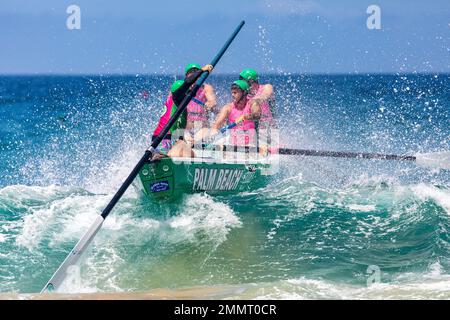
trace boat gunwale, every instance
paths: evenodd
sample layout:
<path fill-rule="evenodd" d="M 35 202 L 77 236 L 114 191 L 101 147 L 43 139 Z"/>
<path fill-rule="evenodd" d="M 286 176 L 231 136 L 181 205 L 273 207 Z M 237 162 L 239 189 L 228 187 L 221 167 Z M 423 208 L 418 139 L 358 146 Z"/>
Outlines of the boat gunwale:
<path fill-rule="evenodd" d="M 234 164 L 239 165 L 243 165 L 241 164 L 247 165 L 251 164 L 252 165 L 272 165 L 274 161 L 269 158 L 261 159 L 225 159 L 221 158 L 221 159 L 209 157 L 193 157 L 195 158 L 187 157 L 172 157 L 170 158 L 162 158 L 165 159 L 171 159 L 174 165 L 181 164 L 197 164 L 201 163 L 218 164 L 225 164 L 230 165 Z"/>

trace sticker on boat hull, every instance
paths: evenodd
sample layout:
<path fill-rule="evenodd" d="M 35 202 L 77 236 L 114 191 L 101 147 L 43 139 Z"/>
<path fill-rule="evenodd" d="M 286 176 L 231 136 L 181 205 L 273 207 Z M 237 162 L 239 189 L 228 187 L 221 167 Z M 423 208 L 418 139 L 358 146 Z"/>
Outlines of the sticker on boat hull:
<path fill-rule="evenodd" d="M 237 189 L 243 173 L 243 169 L 218 169 L 200 168 L 196 168 L 194 173 L 193 190 L 200 191 L 205 190 L 219 190 L 224 191 Z"/>
<path fill-rule="evenodd" d="M 150 189 L 152 193 L 160 192 L 169 190 L 170 188 L 169 182 L 167 181 L 160 181 L 150 184 Z"/>

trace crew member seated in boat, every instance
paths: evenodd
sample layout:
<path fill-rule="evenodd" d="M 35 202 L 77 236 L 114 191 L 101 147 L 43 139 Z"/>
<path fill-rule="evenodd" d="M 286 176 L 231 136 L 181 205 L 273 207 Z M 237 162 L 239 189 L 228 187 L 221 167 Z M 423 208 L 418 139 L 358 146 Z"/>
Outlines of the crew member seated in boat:
<path fill-rule="evenodd" d="M 184 140 L 192 143 L 195 133 L 204 128 L 210 128 L 209 120 L 209 116 L 213 113 L 216 106 L 216 97 L 213 86 L 209 84 L 204 84 L 197 92 L 195 97 L 190 102 L 187 107 L 187 119 L 184 136 Z M 189 63 L 185 69 L 185 76 L 187 77 L 191 74 L 201 69 L 200 65 L 196 63 Z"/>
<path fill-rule="evenodd" d="M 269 146 L 273 143 L 272 139 L 272 130 L 277 128 L 275 119 L 273 115 L 274 111 L 275 103 L 273 86 L 270 84 L 259 84 L 259 77 L 257 73 L 254 69 L 249 68 L 242 70 L 238 78 L 246 81 L 250 87 L 248 95 L 251 100 L 259 102 L 261 109 L 261 116 L 257 123 L 258 145 L 261 154 L 267 154 Z"/>
<path fill-rule="evenodd" d="M 157 126 L 153 134 L 152 140 L 160 133 L 175 112 L 178 104 L 180 106 L 188 91 L 201 75 L 204 71 L 212 72 L 214 66 L 210 65 L 206 65 L 200 69 L 198 65 L 190 64 L 186 68 L 185 80 L 176 80 L 172 85 L 170 92 L 165 103 L 165 111 L 160 118 Z M 169 131 L 161 142 L 157 149 L 158 153 L 155 153 L 154 158 L 166 155 L 170 157 L 174 156 L 185 157 L 193 156 L 193 153 L 190 147 L 185 143 L 179 139 L 184 137 L 174 137 L 173 133 L 186 128 L 187 120 L 187 110 L 185 110 Z M 209 91 L 205 87 L 201 92 L 199 88 L 201 95 L 207 95 L 203 90 Z M 211 101 L 209 105 L 213 106 L 216 101 Z M 199 94 L 197 92 L 196 98 Z M 198 97 L 202 99 L 202 96 Z"/>
<path fill-rule="evenodd" d="M 246 81 L 240 80 L 232 82 L 231 91 L 232 101 L 224 106 L 219 113 L 215 122 L 210 131 L 209 136 L 212 137 L 218 133 L 220 129 L 228 122 L 228 124 L 236 123 L 237 125 L 230 129 L 230 145 L 247 146 L 256 146 L 256 130 L 255 123 L 261 116 L 261 109 L 259 101 L 250 99 L 249 94 L 250 87 Z"/>

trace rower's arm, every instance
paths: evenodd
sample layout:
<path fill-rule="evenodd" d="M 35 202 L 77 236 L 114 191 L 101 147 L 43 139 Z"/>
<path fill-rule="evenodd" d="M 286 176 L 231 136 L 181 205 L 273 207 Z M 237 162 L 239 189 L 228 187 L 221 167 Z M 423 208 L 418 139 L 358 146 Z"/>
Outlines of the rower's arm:
<path fill-rule="evenodd" d="M 198 70 L 194 72 L 193 72 L 187 77 L 185 79 L 183 83 L 176 91 L 172 92 L 172 94 L 173 100 L 176 106 L 179 106 L 183 100 L 187 92 L 193 83 L 200 77 L 203 72 L 203 70 Z"/>
<path fill-rule="evenodd" d="M 247 118 L 247 120 L 258 120 L 261 116 L 262 111 L 260 105 L 261 104 L 257 101 L 252 101 L 251 106 L 251 113 Z"/>
<path fill-rule="evenodd" d="M 267 100 L 273 95 L 273 86 L 270 84 L 266 84 L 265 83 L 264 88 L 262 93 L 255 96 L 254 99 Z"/>
<path fill-rule="evenodd" d="M 210 65 L 205 65 L 202 69 L 192 72 L 189 76 L 185 77 L 183 84 L 174 92 L 172 93 L 174 102 L 177 106 L 180 105 L 190 87 L 193 84 L 199 79 L 203 72 L 212 72 L 214 66 Z"/>
<path fill-rule="evenodd" d="M 217 104 L 216 100 L 216 96 L 214 90 L 214 89 L 211 85 L 207 84 L 204 87 L 205 95 L 207 100 L 205 104 L 206 109 L 210 111 L 212 111 Z"/>
<path fill-rule="evenodd" d="M 218 115 L 214 124 L 212 127 L 212 131 L 215 132 L 216 132 L 223 126 L 227 119 L 229 114 L 231 105 L 229 104 L 228 104 L 223 107 Z"/>

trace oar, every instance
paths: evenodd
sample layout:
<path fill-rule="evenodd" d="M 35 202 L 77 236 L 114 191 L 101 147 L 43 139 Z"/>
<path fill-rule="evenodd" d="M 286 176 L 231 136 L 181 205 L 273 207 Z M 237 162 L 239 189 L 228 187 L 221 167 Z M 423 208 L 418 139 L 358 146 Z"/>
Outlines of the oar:
<path fill-rule="evenodd" d="M 206 104 L 202 101 L 194 97 L 193 96 L 192 101 L 193 101 L 198 104 L 204 107 L 205 105 Z"/>
<path fill-rule="evenodd" d="M 218 130 L 218 132 L 214 135 L 212 137 L 210 141 L 210 142 L 202 144 L 202 149 L 211 149 L 211 147 L 215 146 L 220 139 L 222 138 L 224 133 L 228 130 L 233 128 L 237 126 L 238 123 L 236 122 L 231 123 L 231 124 L 224 126 Z"/>
<path fill-rule="evenodd" d="M 347 158 L 366 159 L 391 160 L 400 161 L 410 161 L 422 166 L 439 168 L 444 169 L 450 169 L 450 151 L 446 151 L 411 155 L 400 155 L 390 154 L 374 153 L 352 152 L 326 151 L 317 150 L 297 149 L 280 148 L 278 151 L 279 154 L 288 155 L 314 156 L 323 157 Z"/>
<path fill-rule="evenodd" d="M 238 124 L 239 123 L 235 122 L 233 123 L 232 123 L 221 128 L 219 130 L 221 134 L 225 133 L 226 131 L 233 128 L 237 126 Z"/>
<path fill-rule="evenodd" d="M 418 165 L 427 167 L 431 167 L 443 169 L 450 169 L 450 151 L 446 151 L 430 153 L 421 153 L 414 155 L 402 155 L 388 154 L 374 153 L 352 152 L 329 151 L 305 149 L 278 148 L 276 153 L 283 155 L 311 156 L 324 157 L 344 158 L 367 159 L 406 161 L 414 162 Z M 225 151 L 240 152 L 259 152 L 259 148 L 242 146 L 229 146 L 222 146 L 221 150 Z M 211 144 L 206 145 L 201 145 L 205 148 Z"/>
<path fill-rule="evenodd" d="M 219 129 L 217 133 L 213 136 L 213 142 L 219 138 L 221 138 L 221 136 L 217 136 L 219 137 L 216 136 L 220 134 L 222 135 L 228 130 L 229 130 L 237 126 L 238 124 L 237 122 L 233 122 L 233 123 L 226 125 Z"/>
<path fill-rule="evenodd" d="M 304 149 L 278 148 L 278 154 L 285 155 L 311 156 L 324 157 L 369 159 L 385 160 L 406 161 L 415 162 L 417 165 L 427 167 L 443 169 L 450 169 L 450 151 L 445 151 L 429 153 L 419 153 L 415 155 L 400 155 L 376 153 L 330 151 Z M 222 151 L 233 151 L 235 152 L 244 150 L 246 152 L 259 152 L 259 148 L 255 147 L 222 146 Z M 235 122 L 221 128 L 219 131 L 222 134 L 228 130 L 233 128 L 239 123 Z M 218 139 L 214 139 L 213 141 L 207 144 L 202 144 L 202 148 L 205 149 L 211 148 Z"/>
<path fill-rule="evenodd" d="M 366 153 L 350 152 L 328 151 L 313 150 L 303 149 L 297 149 L 279 148 L 279 154 L 288 155 L 316 156 L 323 157 L 349 158 L 377 159 L 384 160 L 416 161 L 416 156 L 402 155 L 383 154 L 377 153 Z"/>
<path fill-rule="evenodd" d="M 92 226 L 83 236 L 69 254 L 52 277 L 45 286 L 41 292 L 57 290 L 65 278 L 67 273 L 68 268 L 76 263 L 84 252 L 87 247 L 93 239 L 101 227 L 106 218 L 125 192 L 137 175 L 144 164 L 152 155 L 167 133 L 181 115 L 204 82 L 208 76 L 210 72 L 204 72 L 197 81 L 192 90 L 188 93 L 166 125 L 157 137 L 153 141 L 151 145 L 146 151 L 122 185 L 100 215 L 96 219 Z M 214 58 L 210 64 L 214 67 L 218 62 L 231 44 L 245 23 L 243 20 L 235 30 Z"/>

